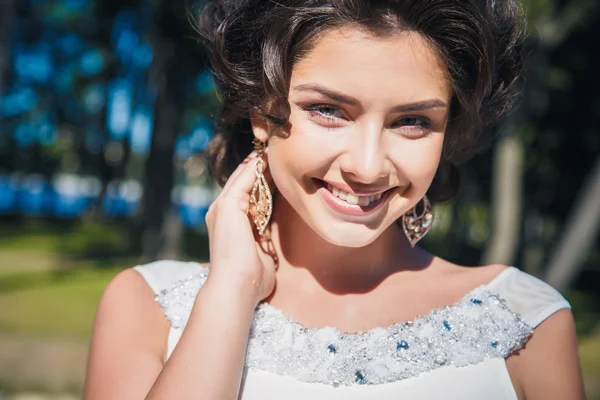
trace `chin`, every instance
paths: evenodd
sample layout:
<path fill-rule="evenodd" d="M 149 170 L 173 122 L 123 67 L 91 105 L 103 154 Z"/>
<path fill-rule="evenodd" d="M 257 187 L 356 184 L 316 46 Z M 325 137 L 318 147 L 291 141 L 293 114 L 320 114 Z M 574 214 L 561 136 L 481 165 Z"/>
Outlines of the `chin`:
<path fill-rule="evenodd" d="M 333 245 L 341 247 L 358 248 L 365 247 L 372 243 L 382 234 L 384 230 L 380 228 L 373 230 L 364 225 L 360 224 L 334 222 L 324 226 L 320 224 L 311 228 L 322 238 Z"/>

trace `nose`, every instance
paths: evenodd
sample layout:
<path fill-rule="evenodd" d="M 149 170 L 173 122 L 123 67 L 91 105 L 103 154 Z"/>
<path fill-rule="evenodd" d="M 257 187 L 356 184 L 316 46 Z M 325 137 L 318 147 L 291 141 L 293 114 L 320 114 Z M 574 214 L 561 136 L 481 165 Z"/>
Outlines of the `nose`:
<path fill-rule="evenodd" d="M 377 123 L 371 123 L 357 130 L 348 141 L 341 163 L 342 173 L 347 175 L 352 180 L 360 183 L 369 184 L 387 176 L 389 173 L 389 162 L 387 159 L 387 153 L 383 141 L 383 127 Z"/>

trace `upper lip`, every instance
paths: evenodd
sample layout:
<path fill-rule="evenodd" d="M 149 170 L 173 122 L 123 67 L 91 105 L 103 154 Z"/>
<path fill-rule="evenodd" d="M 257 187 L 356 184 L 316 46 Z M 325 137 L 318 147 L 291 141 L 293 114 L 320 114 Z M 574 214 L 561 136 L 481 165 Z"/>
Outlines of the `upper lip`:
<path fill-rule="evenodd" d="M 331 185 L 336 188 L 345 192 L 353 194 L 359 196 L 371 196 L 383 193 L 392 188 L 388 187 L 384 187 L 363 189 L 357 190 L 344 183 L 325 180 L 321 180 L 324 182 Z"/>

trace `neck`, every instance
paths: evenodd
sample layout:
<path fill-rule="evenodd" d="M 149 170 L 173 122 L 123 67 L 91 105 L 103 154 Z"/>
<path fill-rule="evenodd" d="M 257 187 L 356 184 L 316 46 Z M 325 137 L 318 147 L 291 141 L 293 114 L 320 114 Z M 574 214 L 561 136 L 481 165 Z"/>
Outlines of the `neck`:
<path fill-rule="evenodd" d="M 279 264 L 277 272 L 278 284 L 288 282 L 301 292 L 312 293 L 324 291 L 334 294 L 364 293 L 371 291 L 393 273 L 424 268 L 431 262 L 431 256 L 419 248 L 411 248 L 400 227 L 395 223 L 387 229 L 373 242 L 363 247 L 355 248 L 337 246 L 323 239 L 311 228 L 304 221 L 282 196 L 276 196 L 271 227 L 271 238 L 273 247 L 277 254 Z"/>

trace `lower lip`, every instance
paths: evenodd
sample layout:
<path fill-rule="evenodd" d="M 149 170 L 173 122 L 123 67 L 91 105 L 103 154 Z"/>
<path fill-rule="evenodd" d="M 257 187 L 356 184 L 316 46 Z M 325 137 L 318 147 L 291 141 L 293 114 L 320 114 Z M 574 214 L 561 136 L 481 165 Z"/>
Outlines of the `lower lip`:
<path fill-rule="evenodd" d="M 349 215 L 358 216 L 365 216 L 376 212 L 385 202 L 392 190 L 389 190 L 383 193 L 380 199 L 366 206 L 354 205 L 347 203 L 336 196 L 325 187 L 321 181 L 319 181 L 319 187 L 318 191 L 329 206 L 337 212 Z"/>

